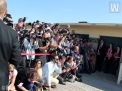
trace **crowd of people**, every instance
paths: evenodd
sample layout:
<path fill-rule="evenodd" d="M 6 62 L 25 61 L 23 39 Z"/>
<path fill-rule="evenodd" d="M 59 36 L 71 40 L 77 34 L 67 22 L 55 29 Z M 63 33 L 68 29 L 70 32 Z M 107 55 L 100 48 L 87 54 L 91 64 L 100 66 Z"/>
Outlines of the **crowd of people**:
<path fill-rule="evenodd" d="M 105 40 L 101 40 L 98 47 L 97 52 L 97 62 L 96 69 L 97 67 L 98 71 L 102 71 L 106 73 L 111 73 L 109 74 L 117 75 L 117 74 L 119 67 L 120 60 L 121 54 L 121 48 L 118 46 L 115 47 L 112 43 L 111 43 L 106 46 L 106 45 L 104 41 Z"/>
<path fill-rule="evenodd" d="M 108 46 L 104 43 L 104 40 L 101 40 L 99 44 L 97 49 L 94 48 L 91 40 L 86 38 L 81 39 L 81 38 L 76 35 L 71 33 L 70 31 L 70 27 L 69 26 L 65 27 L 61 27 L 60 24 L 53 24 L 41 22 L 38 20 L 32 23 L 25 23 L 26 19 L 26 17 L 22 18 L 19 19 L 17 24 L 15 25 L 13 24 L 12 17 L 10 14 L 6 14 L 7 10 L 7 5 L 6 0 L 0 0 L 0 90 L 3 91 L 41 91 L 45 90 L 52 91 L 52 88 L 55 88 L 57 84 L 59 84 L 66 85 L 66 81 L 72 82 L 72 83 L 76 81 L 82 82 L 82 73 L 84 72 L 90 74 L 95 72 L 96 70 L 105 72 L 106 73 L 110 73 L 116 75 L 119 65 L 120 57 L 121 53 L 121 49 L 118 45 L 115 49 L 112 43 Z"/>
<path fill-rule="evenodd" d="M 69 81 L 72 82 L 77 81 L 82 82 L 82 75 L 80 75 L 84 72 L 90 74 L 95 72 L 96 70 L 106 72 L 104 73 L 109 73 L 116 74 L 117 68 L 118 70 L 120 55 L 120 49 L 118 46 L 115 51 L 112 51 L 112 43 L 107 49 L 107 46 L 105 45 L 103 40 L 101 40 L 96 50 L 93 46 L 92 40 L 91 42 L 90 39 L 82 39 L 76 35 L 70 33 L 70 29 L 69 27 L 65 27 L 65 28 L 61 27 L 60 24 L 53 24 L 41 22 L 37 20 L 36 22 L 30 23 L 25 23 L 26 19 L 25 17 L 19 19 L 17 24 L 13 27 L 11 14 L 7 14 L 6 18 L 8 18 L 8 22 L 5 22 L 6 24 L 14 29 L 18 35 L 18 39 L 20 43 L 21 53 L 25 54 L 23 55 L 22 56 L 22 60 L 17 69 L 11 64 L 9 65 L 10 77 L 10 83 L 9 87 L 13 89 L 13 91 L 16 89 L 21 91 L 36 91 L 36 89 L 40 89 L 41 90 L 46 89 L 46 87 L 48 87 L 48 91 L 51 91 L 51 88 L 55 87 L 58 83 L 64 85 L 66 85 L 65 81 Z M 11 72 L 13 72 L 13 75 L 11 75 Z M 14 86 L 12 85 L 15 84 Z"/>
<path fill-rule="evenodd" d="M 21 52 L 21 53 L 26 54 L 22 56 L 22 60 L 16 70 L 12 64 L 8 65 L 11 67 L 9 68 L 10 74 L 10 82 L 9 89 L 17 89 L 17 91 L 21 90 L 22 91 L 35 91 L 38 87 L 41 89 L 46 89 L 46 87 L 48 87 L 48 91 L 50 91 L 52 86 L 53 87 L 54 87 L 59 83 L 63 85 L 66 85 L 65 81 L 69 81 L 72 82 L 77 81 L 82 82 L 82 77 L 81 75 L 82 69 L 81 67 L 83 63 L 83 55 L 81 55 L 79 47 L 81 47 L 81 42 L 80 38 L 76 37 L 76 36 L 71 34 L 69 30 L 69 27 L 63 28 L 58 24 L 54 24 L 44 23 L 37 20 L 36 22 L 27 24 L 25 22 L 26 18 L 20 18 L 15 26 L 14 27 L 10 18 L 12 18 L 10 14 L 7 14 L 6 18 L 9 19 L 6 24 L 14 29 L 18 35 L 18 39 L 20 44 Z M 15 84 L 15 87 L 12 85 Z M 8 23 L 9 20 L 11 21 Z"/>

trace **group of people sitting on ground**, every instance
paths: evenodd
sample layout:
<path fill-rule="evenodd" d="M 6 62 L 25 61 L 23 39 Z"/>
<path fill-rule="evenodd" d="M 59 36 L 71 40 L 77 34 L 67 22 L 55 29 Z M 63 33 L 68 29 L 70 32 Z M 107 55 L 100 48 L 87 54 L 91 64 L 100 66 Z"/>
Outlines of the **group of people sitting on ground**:
<path fill-rule="evenodd" d="M 44 60 L 37 59 L 39 60 L 35 60 L 34 67 L 32 68 L 26 68 L 20 67 L 19 69 L 15 69 L 15 67 L 11 64 L 9 64 L 9 81 L 10 79 L 9 85 L 9 89 L 11 89 L 11 91 L 37 91 L 37 89 L 42 90 L 48 88 L 48 91 L 51 91 L 51 87 L 56 87 L 57 83 L 65 85 L 66 83 L 64 82 L 68 81 L 73 82 L 78 81 L 82 81 L 82 76 L 78 74 L 78 65 L 80 65 L 80 59 L 77 64 L 74 61 L 73 57 L 71 56 L 67 57 L 67 58 L 63 56 L 64 57 L 59 57 L 56 53 L 53 57 L 52 55 L 50 62 L 46 62 L 42 67 L 42 61 Z"/>

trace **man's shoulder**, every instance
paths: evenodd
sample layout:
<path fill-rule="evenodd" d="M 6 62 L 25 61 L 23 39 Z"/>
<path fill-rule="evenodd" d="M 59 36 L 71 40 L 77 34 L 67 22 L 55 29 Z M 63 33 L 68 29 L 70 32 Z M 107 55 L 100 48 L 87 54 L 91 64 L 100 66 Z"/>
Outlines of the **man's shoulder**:
<path fill-rule="evenodd" d="M 45 62 L 45 66 L 49 66 L 53 64 L 53 62 L 51 61 L 46 63 Z"/>

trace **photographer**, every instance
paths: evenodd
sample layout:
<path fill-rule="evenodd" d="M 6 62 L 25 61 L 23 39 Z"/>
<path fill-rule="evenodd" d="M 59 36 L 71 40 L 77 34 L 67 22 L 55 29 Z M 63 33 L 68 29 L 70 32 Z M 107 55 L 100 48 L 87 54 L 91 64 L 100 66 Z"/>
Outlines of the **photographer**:
<path fill-rule="evenodd" d="M 6 15 L 3 20 L 5 24 L 11 27 L 12 29 L 13 27 L 13 23 L 12 16 L 10 14 L 6 14 Z"/>
<path fill-rule="evenodd" d="M 27 54 L 30 53 L 35 53 L 35 47 L 34 42 L 35 44 L 35 38 L 34 40 L 33 36 L 31 36 L 28 34 L 29 35 L 25 37 L 23 41 L 24 49 L 24 50 Z M 35 55 L 29 56 L 31 55 L 28 55 L 26 56 L 27 62 L 31 60 L 34 60 L 35 59 Z M 31 66 L 30 61 L 28 65 L 29 66 Z"/>
<path fill-rule="evenodd" d="M 42 37 L 39 38 L 38 42 L 39 48 L 36 49 L 36 53 L 43 53 L 41 54 L 46 53 L 47 53 L 48 47 L 49 49 L 50 41 L 47 35 L 45 34 L 47 33 L 43 33 Z M 42 65 L 44 65 L 47 61 L 47 59 L 45 55 L 43 56 L 38 56 L 37 59 L 42 59 L 43 60 Z"/>
<path fill-rule="evenodd" d="M 24 30 L 26 25 L 25 26 L 26 17 L 22 18 L 21 17 L 18 21 L 18 22 L 15 27 L 15 30 L 18 31 Z"/>
<path fill-rule="evenodd" d="M 34 22 L 33 27 L 31 31 L 31 35 L 32 34 L 36 35 L 36 38 L 38 36 L 42 36 L 43 31 L 42 33 L 41 28 L 41 24 L 39 23 L 35 23 Z"/>

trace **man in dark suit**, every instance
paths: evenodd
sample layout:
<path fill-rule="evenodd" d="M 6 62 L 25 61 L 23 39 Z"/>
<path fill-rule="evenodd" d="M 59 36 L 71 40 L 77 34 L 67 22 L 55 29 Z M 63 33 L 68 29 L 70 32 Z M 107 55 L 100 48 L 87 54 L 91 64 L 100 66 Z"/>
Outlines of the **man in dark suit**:
<path fill-rule="evenodd" d="M 7 9 L 6 10 L 7 6 L 6 1 L 4 0 L 0 0 L 0 91 L 8 91 L 7 88 L 8 83 L 9 79 L 8 63 L 14 64 L 16 67 L 18 63 L 21 59 L 19 45 L 18 38 L 16 32 L 11 28 L 3 23 L 3 21 L 2 21 L 4 16 L 5 16 Z"/>

